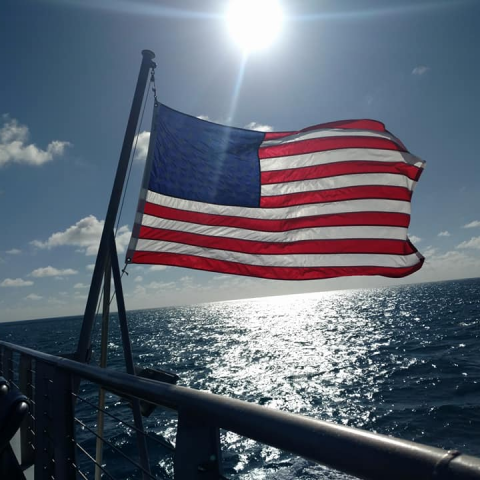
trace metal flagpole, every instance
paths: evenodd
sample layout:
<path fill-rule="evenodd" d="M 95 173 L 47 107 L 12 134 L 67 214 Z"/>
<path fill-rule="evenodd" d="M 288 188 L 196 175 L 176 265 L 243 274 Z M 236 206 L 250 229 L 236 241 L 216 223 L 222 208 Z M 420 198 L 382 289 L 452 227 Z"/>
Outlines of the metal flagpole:
<path fill-rule="evenodd" d="M 106 267 L 104 278 L 103 299 L 103 312 L 101 338 L 101 348 L 100 367 L 105 368 L 107 364 L 108 334 L 110 306 L 111 274 L 111 263 L 109 258 L 107 258 Z M 99 390 L 97 431 L 96 452 L 95 480 L 101 480 L 102 473 L 103 473 L 99 465 L 102 465 L 103 455 L 104 412 L 105 404 L 105 390 L 101 386 Z"/>
<path fill-rule="evenodd" d="M 110 254 L 109 250 L 114 233 L 114 227 L 130 157 L 144 94 L 150 69 L 155 66 L 153 59 L 155 55 L 152 51 L 142 50 L 143 57 L 137 82 L 135 92 L 127 125 L 114 183 L 111 194 L 101 239 L 91 283 L 76 353 L 76 360 L 84 362 L 88 362 L 90 354 L 91 340 L 91 335 L 102 284 L 102 278 L 104 274 L 107 260 Z"/>
<path fill-rule="evenodd" d="M 121 277 L 114 236 L 112 234 L 110 248 L 112 269 L 119 319 L 127 374 L 135 375 L 134 363 L 128 329 Z M 131 401 L 135 426 L 137 430 L 136 434 L 137 438 L 137 443 L 141 464 L 144 472 L 142 472 L 144 478 L 150 477 L 150 471 L 146 439 L 143 433 L 143 423 L 141 414 L 140 403 L 137 398 L 132 398 Z"/>

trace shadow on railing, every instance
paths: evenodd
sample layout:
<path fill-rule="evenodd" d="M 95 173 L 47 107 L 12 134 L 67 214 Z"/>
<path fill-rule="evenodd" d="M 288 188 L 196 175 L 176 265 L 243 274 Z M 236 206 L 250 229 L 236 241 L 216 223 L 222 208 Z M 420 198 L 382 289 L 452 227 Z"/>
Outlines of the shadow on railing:
<path fill-rule="evenodd" d="M 92 453 L 79 441 L 76 426 L 89 437 L 96 439 L 98 432 L 75 414 L 81 403 L 98 412 L 99 407 L 76 392 L 74 386 L 80 378 L 107 390 L 169 408 L 177 412 L 178 420 L 175 446 L 166 440 L 139 432 L 166 452 L 173 455 L 173 473 L 176 480 L 225 478 L 221 472 L 221 452 L 220 429 L 224 429 L 361 478 L 374 480 L 448 479 L 461 480 L 480 479 L 480 459 L 457 452 L 444 450 L 369 432 L 270 409 L 250 403 L 196 390 L 137 377 L 76 362 L 0 341 L 0 374 L 30 399 L 31 407 L 29 415 L 21 427 L 21 461 L 23 465 L 35 465 L 35 479 L 56 479 L 93 478 L 92 471 L 97 468 L 97 478 L 116 478 L 104 466 L 97 463 Z M 126 461 L 130 462 L 144 478 L 158 478 L 143 469 L 141 465 L 111 442 L 103 438 L 105 444 Z M 102 413 L 132 431 L 138 430 L 104 408 Z M 92 468 L 87 471 L 81 470 L 86 458 Z"/>

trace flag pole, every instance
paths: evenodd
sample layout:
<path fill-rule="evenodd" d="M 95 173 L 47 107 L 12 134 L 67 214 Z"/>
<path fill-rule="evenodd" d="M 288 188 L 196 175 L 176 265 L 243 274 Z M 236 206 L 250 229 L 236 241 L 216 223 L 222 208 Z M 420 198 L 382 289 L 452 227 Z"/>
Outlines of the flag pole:
<path fill-rule="evenodd" d="M 148 79 L 150 69 L 155 67 L 154 59 L 156 54 L 149 50 L 142 50 L 142 59 L 134 96 L 127 125 L 114 183 L 111 194 L 93 274 L 83 319 L 79 340 L 75 357 L 78 361 L 85 362 L 89 361 L 91 345 L 91 335 L 102 284 L 102 280 L 106 269 L 107 259 L 111 254 L 110 246 L 114 233 L 115 222 L 131 154 L 132 147 L 137 127 L 142 103 Z"/>
<path fill-rule="evenodd" d="M 120 270 L 115 241 L 112 235 L 111 242 L 111 265 L 117 302 L 118 314 L 127 373 L 131 375 L 135 375 L 135 370 L 131 345 L 129 336 L 127 319 L 122 286 Z M 137 440 L 137 445 L 141 464 L 143 469 L 142 478 L 146 480 L 150 475 L 149 459 L 140 406 L 140 402 L 138 398 L 132 397 L 131 402 L 135 426 L 137 430 L 136 434 Z"/>
<path fill-rule="evenodd" d="M 101 338 L 101 347 L 100 368 L 106 368 L 107 363 L 108 341 L 109 318 L 110 310 L 110 297 L 111 275 L 111 263 L 110 259 L 107 259 L 106 268 L 104 276 L 103 295 L 103 312 Z M 105 396 L 105 390 L 100 386 L 99 393 L 97 423 L 96 457 L 95 474 L 95 480 L 101 480 L 102 474 L 103 473 L 101 467 L 103 459 L 103 444 L 104 422 Z"/>

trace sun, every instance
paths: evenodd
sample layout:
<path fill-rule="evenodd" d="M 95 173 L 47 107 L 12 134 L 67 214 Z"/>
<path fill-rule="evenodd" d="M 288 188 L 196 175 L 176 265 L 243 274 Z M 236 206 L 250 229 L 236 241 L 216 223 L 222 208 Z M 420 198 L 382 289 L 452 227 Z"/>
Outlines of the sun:
<path fill-rule="evenodd" d="M 278 35 L 281 29 L 283 21 L 283 12 L 278 0 L 230 0 L 229 7 L 227 13 L 227 21 L 228 27 L 234 39 L 245 52 L 263 49 L 270 45 Z"/>

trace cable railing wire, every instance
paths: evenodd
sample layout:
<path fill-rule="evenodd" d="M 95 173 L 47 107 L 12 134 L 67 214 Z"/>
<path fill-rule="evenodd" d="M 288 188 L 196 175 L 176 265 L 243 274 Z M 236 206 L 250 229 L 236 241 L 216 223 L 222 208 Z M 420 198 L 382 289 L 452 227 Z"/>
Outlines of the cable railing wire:
<path fill-rule="evenodd" d="M 80 444 L 76 443 L 76 447 L 84 454 L 88 457 L 91 462 L 92 462 L 102 470 L 102 472 L 106 474 L 110 479 L 115 480 L 116 480 L 109 472 L 92 457 Z"/>
<path fill-rule="evenodd" d="M 153 436 L 146 432 L 123 420 L 111 413 L 106 410 L 101 408 L 89 401 L 77 395 L 72 392 L 72 396 L 73 396 L 82 401 L 86 403 L 94 408 L 98 411 L 102 411 L 103 413 L 124 425 L 133 430 L 141 434 L 145 437 L 151 440 L 168 449 L 173 452 L 175 451 L 174 445 L 164 439 L 160 439 Z"/>
<path fill-rule="evenodd" d="M 73 461 L 71 464 L 84 480 L 89 480 L 88 478 L 80 469 Z M 109 477 L 112 478 L 114 477 Z M 114 478 L 113 480 L 115 480 Z M 107 474 L 108 476 L 108 473 Z"/>
<path fill-rule="evenodd" d="M 83 422 L 76 417 L 73 419 L 80 425 L 91 433 L 96 437 L 101 439 L 105 443 L 122 456 L 133 465 L 139 469 L 146 475 L 155 480 L 155 477 L 145 470 L 141 465 L 136 462 L 110 442 L 96 433 L 93 429 L 89 427 Z"/>

